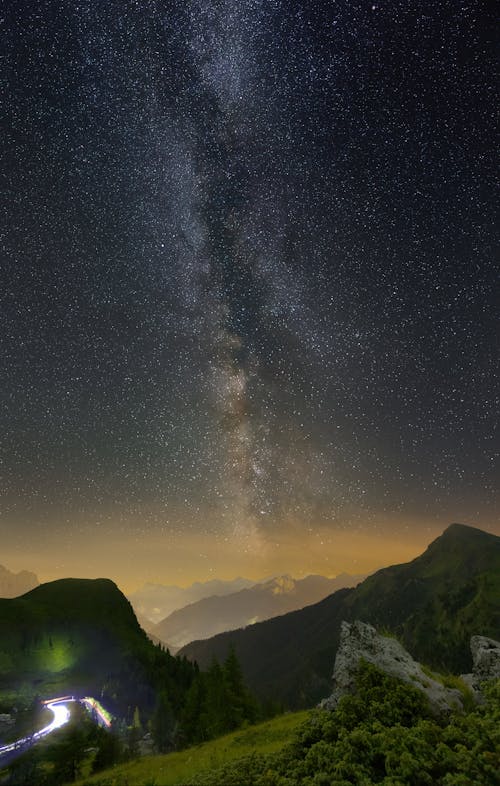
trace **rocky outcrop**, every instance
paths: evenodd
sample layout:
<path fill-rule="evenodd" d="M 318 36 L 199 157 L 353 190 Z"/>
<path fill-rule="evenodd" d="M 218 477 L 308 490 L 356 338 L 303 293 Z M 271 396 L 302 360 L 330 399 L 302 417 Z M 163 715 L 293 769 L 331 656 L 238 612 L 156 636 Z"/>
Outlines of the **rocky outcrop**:
<path fill-rule="evenodd" d="M 462 695 L 459 690 L 445 688 L 442 684 L 424 672 L 420 664 L 416 662 L 396 639 L 381 635 L 371 625 L 358 621 L 352 623 L 342 622 L 340 642 L 335 661 L 333 676 L 334 689 L 332 695 L 321 704 L 328 709 L 334 709 L 342 696 L 355 692 L 356 675 L 360 662 L 363 660 L 374 665 L 386 673 L 414 686 L 425 693 L 434 711 L 439 713 L 462 707 Z"/>
<path fill-rule="evenodd" d="M 480 689 L 481 684 L 488 681 L 500 678 L 500 642 L 483 636 L 476 635 L 471 638 L 470 644 L 473 661 L 473 669 L 471 674 L 461 675 L 463 680 L 476 692 Z"/>

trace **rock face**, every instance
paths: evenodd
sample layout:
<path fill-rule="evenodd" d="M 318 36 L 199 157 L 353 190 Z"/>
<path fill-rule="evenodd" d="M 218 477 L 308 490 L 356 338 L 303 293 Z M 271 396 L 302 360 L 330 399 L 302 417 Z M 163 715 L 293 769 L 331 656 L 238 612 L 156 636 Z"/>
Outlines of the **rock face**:
<path fill-rule="evenodd" d="M 328 709 L 334 709 L 342 696 L 355 691 L 355 676 L 361 660 L 371 663 L 386 673 L 414 686 L 425 693 L 434 711 L 440 712 L 462 707 L 462 697 L 458 690 L 445 688 L 441 683 L 424 673 L 420 664 L 415 661 L 396 639 L 380 635 L 372 625 L 357 621 L 352 623 L 342 622 L 339 648 L 336 656 L 333 675 L 334 690 L 331 696 L 323 702 L 322 706 Z"/>
<path fill-rule="evenodd" d="M 482 683 L 491 680 L 500 678 L 500 642 L 483 636 L 476 635 L 471 637 L 470 643 L 473 661 L 473 669 L 472 674 L 462 675 L 462 679 L 475 691 L 479 690 Z"/>

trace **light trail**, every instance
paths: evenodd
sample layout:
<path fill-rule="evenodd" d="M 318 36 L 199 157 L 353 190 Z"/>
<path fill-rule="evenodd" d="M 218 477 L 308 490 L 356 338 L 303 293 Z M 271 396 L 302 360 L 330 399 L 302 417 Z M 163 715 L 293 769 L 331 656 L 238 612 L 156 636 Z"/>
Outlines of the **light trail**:
<path fill-rule="evenodd" d="M 6 745 L 0 747 L 0 756 L 28 747 L 42 738 L 65 725 L 69 721 L 70 715 L 70 711 L 66 705 L 67 699 L 62 700 L 55 700 L 44 702 L 45 706 L 53 712 L 53 719 L 49 724 L 40 730 Z M 75 699 L 68 699 L 72 701 Z"/>
<path fill-rule="evenodd" d="M 91 697 L 86 697 L 80 700 L 77 699 L 73 696 L 65 696 L 54 699 L 45 700 L 41 703 L 53 713 L 53 719 L 49 724 L 40 730 L 6 745 L 0 747 L 0 757 L 7 754 L 17 752 L 21 752 L 29 747 L 44 737 L 68 723 L 71 714 L 66 703 L 78 701 L 85 707 L 98 723 L 108 728 L 111 726 L 112 718 L 109 712 L 101 705 L 99 701 Z"/>
<path fill-rule="evenodd" d="M 99 721 L 105 726 L 109 728 L 111 726 L 112 720 L 110 713 L 101 705 L 99 701 L 91 697 L 86 697 L 81 700 L 81 704 L 85 706 L 92 716 L 95 713 Z"/>

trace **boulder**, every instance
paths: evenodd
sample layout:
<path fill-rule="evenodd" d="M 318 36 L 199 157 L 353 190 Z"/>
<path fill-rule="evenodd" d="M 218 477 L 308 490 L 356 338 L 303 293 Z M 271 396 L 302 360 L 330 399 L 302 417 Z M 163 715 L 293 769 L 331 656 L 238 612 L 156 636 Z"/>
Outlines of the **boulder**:
<path fill-rule="evenodd" d="M 476 635 L 471 637 L 470 645 L 472 654 L 473 664 L 472 674 L 461 675 L 462 679 L 475 691 L 479 691 L 481 684 L 488 681 L 500 678 L 500 642 L 483 636 Z"/>
<path fill-rule="evenodd" d="M 414 660 L 411 656 L 395 638 L 380 635 L 372 625 L 357 621 L 352 623 L 342 622 L 340 642 L 335 661 L 333 676 L 334 689 L 332 695 L 321 704 L 328 709 L 334 709 L 342 696 L 356 692 L 355 680 L 360 661 L 364 660 L 374 665 L 384 672 L 405 682 L 424 692 L 428 699 L 432 708 L 436 713 L 447 712 L 456 708 L 462 708 L 462 694 L 458 690 L 446 688 L 438 681 L 424 672 L 420 664 Z"/>

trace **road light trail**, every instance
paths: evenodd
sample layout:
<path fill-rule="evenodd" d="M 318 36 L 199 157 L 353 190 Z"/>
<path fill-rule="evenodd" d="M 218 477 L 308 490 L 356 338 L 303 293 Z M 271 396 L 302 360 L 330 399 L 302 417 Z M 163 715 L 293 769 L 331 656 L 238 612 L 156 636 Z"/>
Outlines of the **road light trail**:
<path fill-rule="evenodd" d="M 67 706 L 68 703 L 77 701 L 85 707 L 99 725 L 109 728 L 112 722 L 112 718 L 110 714 L 100 703 L 100 702 L 92 697 L 86 697 L 80 700 L 77 699 L 73 696 L 68 695 L 60 698 L 43 701 L 44 706 L 53 712 L 53 719 L 49 724 L 40 730 L 6 745 L 0 747 L 0 757 L 9 754 L 22 752 L 38 741 L 52 732 L 67 724 L 70 718 L 71 713 Z"/>
<path fill-rule="evenodd" d="M 90 714 L 95 717 L 96 721 L 100 724 L 108 728 L 111 726 L 111 714 L 101 705 L 99 701 L 91 697 L 86 697 L 81 700 L 81 704 L 86 707 Z"/>
<path fill-rule="evenodd" d="M 44 705 L 53 713 L 53 719 L 49 724 L 37 732 L 0 747 L 0 756 L 28 747 L 37 741 L 63 726 L 69 721 L 70 715 L 70 711 L 66 705 L 67 700 L 61 701 L 54 701 L 48 702 Z"/>

